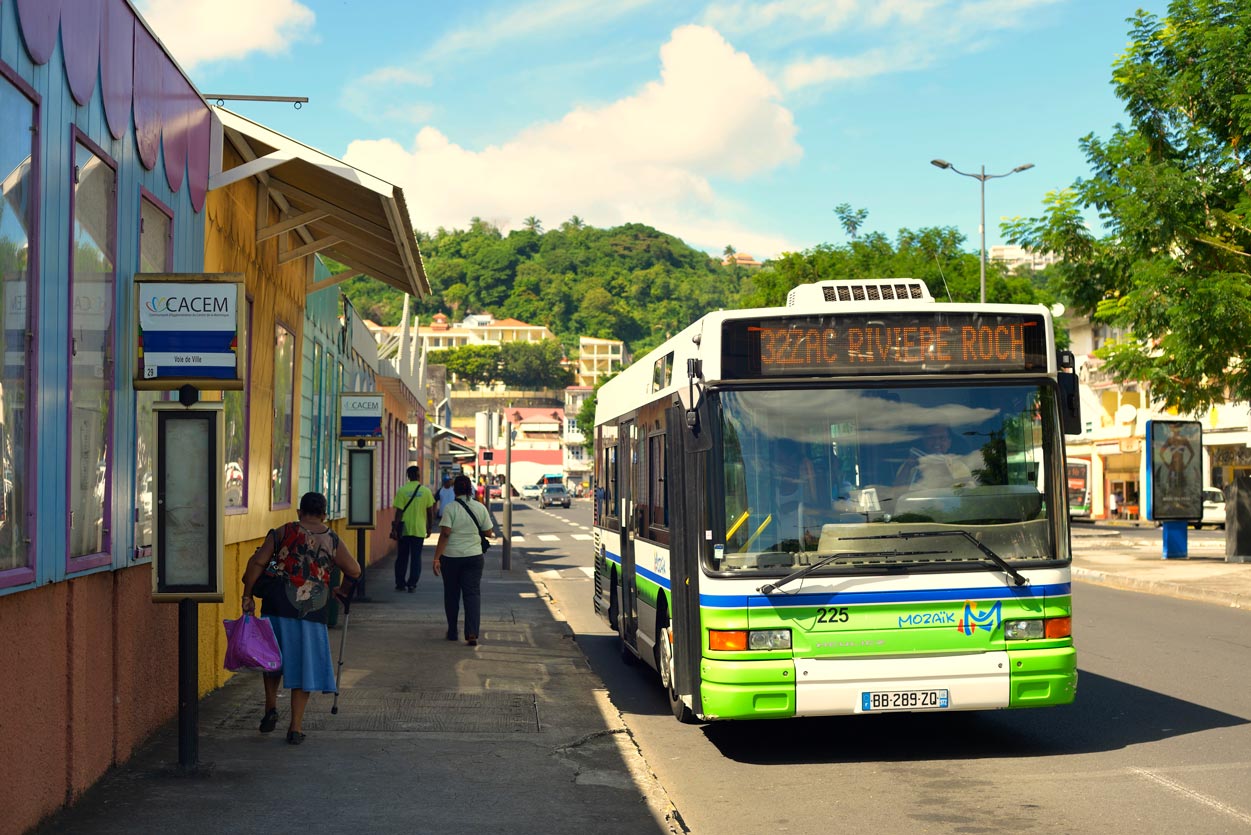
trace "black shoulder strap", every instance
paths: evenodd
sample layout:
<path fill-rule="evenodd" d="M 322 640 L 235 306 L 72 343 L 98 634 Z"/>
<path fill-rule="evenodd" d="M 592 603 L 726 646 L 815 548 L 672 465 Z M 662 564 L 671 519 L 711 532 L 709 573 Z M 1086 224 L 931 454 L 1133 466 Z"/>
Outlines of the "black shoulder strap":
<path fill-rule="evenodd" d="M 455 501 L 463 507 L 464 507 L 467 512 L 479 528 L 481 532 L 485 533 L 488 528 L 482 528 L 478 518 L 465 501 L 458 497 Z"/>
<path fill-rule="evenodd" d="M 423 485 L 419 484 L 417 488 L 410 497 L 410 498 L 406 503 L 401 510 L 400 516 L 402 517 L 407 510 L 407 509 L 412 503 L 420 492 Z"/>

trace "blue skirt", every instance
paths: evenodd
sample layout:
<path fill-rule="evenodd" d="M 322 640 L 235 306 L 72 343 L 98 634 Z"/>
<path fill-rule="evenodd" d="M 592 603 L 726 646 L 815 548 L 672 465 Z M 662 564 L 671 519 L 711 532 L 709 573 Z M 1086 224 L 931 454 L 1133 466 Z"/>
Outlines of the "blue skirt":
<path fill-rule="evenodd" d="M 283 686 L 292 689 L 301 689 L 307 692 L 337 693 L 334 665 L 331 656 L 326 624 L 290 618 L 264 615 L 273 628 L 282 653 L 282 665 Z"/>

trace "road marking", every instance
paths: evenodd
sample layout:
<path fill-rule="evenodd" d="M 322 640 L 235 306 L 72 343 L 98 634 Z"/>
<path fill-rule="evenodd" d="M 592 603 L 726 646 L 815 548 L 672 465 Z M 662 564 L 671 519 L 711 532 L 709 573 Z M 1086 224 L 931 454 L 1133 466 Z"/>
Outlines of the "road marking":
<path fill-rule="evenodd" d="M 588 534 L 575 534 L 571 537 L 575 540 L 582 541 L 590 541 L 592 538 L 592 536 Z"/>
<path fill-rule="evenodd" d="M 521 534 L 513 534 L 511 538 L 512 542 L 525 542 L 525 535 Z"/>
<path fill-rule="evenodd" d="M 539 535 L 538 539 L 545 542 L 558 541 L 560 536 L 549 534 L 545 534 L 543 535 Z"/>
<path fill-rule="evenodd" d="M 1251 814 L 1247 814 L 1216 799 L 1152 771 L 1136 767 L 1130 768 L 1131 772 L 1143 777 L 1179 794 L 1234 818 L 1245 824 L 1251 824 Z"/>

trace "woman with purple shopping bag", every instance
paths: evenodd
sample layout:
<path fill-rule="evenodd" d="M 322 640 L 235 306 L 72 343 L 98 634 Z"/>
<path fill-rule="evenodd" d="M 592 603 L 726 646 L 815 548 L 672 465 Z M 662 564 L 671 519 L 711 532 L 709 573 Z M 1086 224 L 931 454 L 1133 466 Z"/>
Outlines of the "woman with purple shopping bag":
<path fill-rule="evenodd" d="M 312 491 L 301 498 L 297 521 L 271 531 L 249 561 L 243 577 L 243 610 L 246 615 L 254 612 L 254 595 L 262 598 L 262 616 L 272 625 L 283 655 L 282 671 L 264 674 L 265 712 L 259 728 L 262 733 L 273 732 L 278 721 L 277 696 L 280 683 L 291 689 L 291 717 L 287 735 L 288 744 L 303 743 L 302 719 L 311 691 L 334 693 L 338 691 L 326 624 L 326 606 L 332 593 L 347 600 L 361 572 L 358 564 L 339 538 L 326 524 L 326 497 Z M 344 575 L 343 584 L 332 592 L 330 588 L 332 569 L 337 566 Z"/>

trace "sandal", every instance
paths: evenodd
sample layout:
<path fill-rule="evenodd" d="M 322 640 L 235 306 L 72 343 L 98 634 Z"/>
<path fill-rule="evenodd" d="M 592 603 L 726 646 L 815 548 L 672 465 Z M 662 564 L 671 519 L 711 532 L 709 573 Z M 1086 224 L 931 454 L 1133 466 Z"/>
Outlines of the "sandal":
<path fill-rule="evenodd" d="M 305 740 L 306 736 L 303 732 L 291 730 L 288 730 L 286 737 L 286 741 L 292 745 L 300 745 Z"/>
<path fill-rule="evenodd" d="M 268 733 L 275 730 L 278 719 L 278 711 L 275 709 L 270 709 L 265 712 L 259 726 L 260 733 Z"/>

